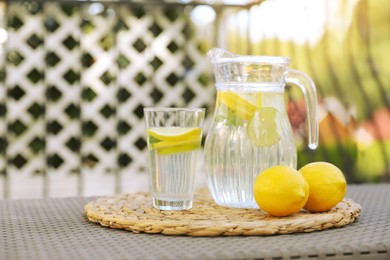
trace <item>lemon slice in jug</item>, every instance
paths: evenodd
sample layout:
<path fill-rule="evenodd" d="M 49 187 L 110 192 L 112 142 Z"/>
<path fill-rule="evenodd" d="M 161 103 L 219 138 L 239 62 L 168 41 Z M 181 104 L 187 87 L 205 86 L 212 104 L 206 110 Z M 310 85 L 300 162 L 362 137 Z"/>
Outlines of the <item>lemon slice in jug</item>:
<path fill-rule="evenodd" d="M 274 108 L 270 107 L 265 107 L 257 111 L 256 111 L 251 119 L 248 123 L 247 128 L 247 133 L 248 137 L 255 146 L 261 147 L 270 146 L 276 143 L 280 140 L 280 136 L 277 130 L 277 125 L 276 120 L 278 117 L 278 110 Z"/>
<path fill-rule="evenodd" d="M 255 112 L 257 107 L 253 104 L 236 93 L 232 91 L 224 91 L 219 93 L 218 93 L 220 101 L 224 104 L 229 108 L 234 111 L 235 116 L 242 119 L 246 120 L 250 120 Z"/>

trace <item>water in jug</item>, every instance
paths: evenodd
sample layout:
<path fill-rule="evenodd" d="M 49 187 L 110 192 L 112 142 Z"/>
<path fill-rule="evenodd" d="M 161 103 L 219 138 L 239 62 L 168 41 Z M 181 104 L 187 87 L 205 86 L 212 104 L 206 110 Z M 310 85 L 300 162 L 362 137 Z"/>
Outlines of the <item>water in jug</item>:
<path fill-rule="evenodd" d="M 286 83 L 298 86 L 304 93 L 307 114 L 308 132 L 308 144 L 310 148 L 316 149 L 318 141 L 318 129 L 317 100 L 315 87 L 311 79 L 305 74 L 296 70 L 289 69 L 290 58 L 286 57 L 256 56 L 241 56 L 215 47 L 206 54 L 213 67 L 217 91 L 215 111 L 212 124 L 206 138 L 204 150 L 207 184 L 210 192 L 216 203 L 222 206 L 241 208 L 258 208 L 253 196 L 253 183 L 257 175 L 267 168 L 277 165 L 284 165 L 296 168 L 297 160 L 297 153 L 292 130 L 287 114 L 284 96 L 284 91 Z"/>

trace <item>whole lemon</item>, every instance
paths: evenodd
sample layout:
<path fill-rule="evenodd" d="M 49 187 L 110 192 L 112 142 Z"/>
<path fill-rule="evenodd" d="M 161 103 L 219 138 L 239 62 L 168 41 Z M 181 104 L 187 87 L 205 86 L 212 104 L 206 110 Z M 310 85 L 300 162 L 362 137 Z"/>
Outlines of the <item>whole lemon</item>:
<path fill-rule="evenodd" d="M 346 189 L 347 185 L 346 180 L 341 170 L 333 164 L 325 162 L 315 162 L 306 165 L 302 167 L 299 171 L 305 178 L 309 185 L 310 192 L 308 200 L 304 208 L 311 212 L 322 212 L 326 211 L 330 209 L 339 203 L 344 197 L 346 193 Z"/>
<path fill-rule="evenodd" d="M 286 166 L 274 166 L 267 169 L 257 176 L 254 183 L 254 198 L 260 208 L 274 216 L 286 216 L 297 212 L 303 208 L 309 196 L 309 188 L 308 184 L 300 172 L 299 172 L 293 168 Z"/>

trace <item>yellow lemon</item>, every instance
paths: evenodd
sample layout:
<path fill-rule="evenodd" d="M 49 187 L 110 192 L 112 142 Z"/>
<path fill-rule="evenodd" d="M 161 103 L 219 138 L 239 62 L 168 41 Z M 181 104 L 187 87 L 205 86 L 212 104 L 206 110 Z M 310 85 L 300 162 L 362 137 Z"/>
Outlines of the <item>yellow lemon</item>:
<path fill-rule="evenodd" d="M 346 189 L 347 185 L 346 180 L 343 174 L 339 168 L 334 165 L 330 163 L 324 162 L 316 162 L 305 165 L 299 171 L 305 178 L 309 185 L 310 191 L 309 198 L 304 208 L 311 212 L 323 212 L 328 210 L 337 205 L 344 197 L 346 193 Z"/>
<path fill-rule="evenodd" d="M 286 216 L 297 212 L 301 210 L 307 201 L 309 194 L 309 188 L 308 184 L 300 172 L 291 167 L 285 166 L 274 166 L 267 169 L 257 176 L 254 183 L 254 196 L 255 200 L 260 207 L 263 210 L 274 216 Z"/>

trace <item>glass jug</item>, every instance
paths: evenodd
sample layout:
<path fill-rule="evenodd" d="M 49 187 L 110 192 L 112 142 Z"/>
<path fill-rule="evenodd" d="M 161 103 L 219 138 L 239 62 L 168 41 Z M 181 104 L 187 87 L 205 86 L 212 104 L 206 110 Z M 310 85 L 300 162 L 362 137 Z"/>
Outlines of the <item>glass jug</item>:
<path fill-rule="evenodd" d="M 316 149 L 318 141 L 318 129 L 317 100 L 315 86 L 309 77 L 300 71 L 289 69 L 289 58 L 285 57 L 255 56 L 240 56 L 218 48 L 213 48 L 207 55 L 213 66 L 215 77 L 217 92 L 215 112 L 211 128 L 208 133 L 205 144 L 204 151 L 206 172 L 208 188 L 216 203 L 223 206 L 241 208 L 258 208 L 253 196 L 253 186 L 255 177 L 264 170 L 274 165 L 284 165 L 296 168 L 297 160 L 297 153 L 291 126 L 286 111 L 284 96 L 284 89 L 286 82 L 299 86 L 304 93 L 307 115 L 309 148 Z"/>

